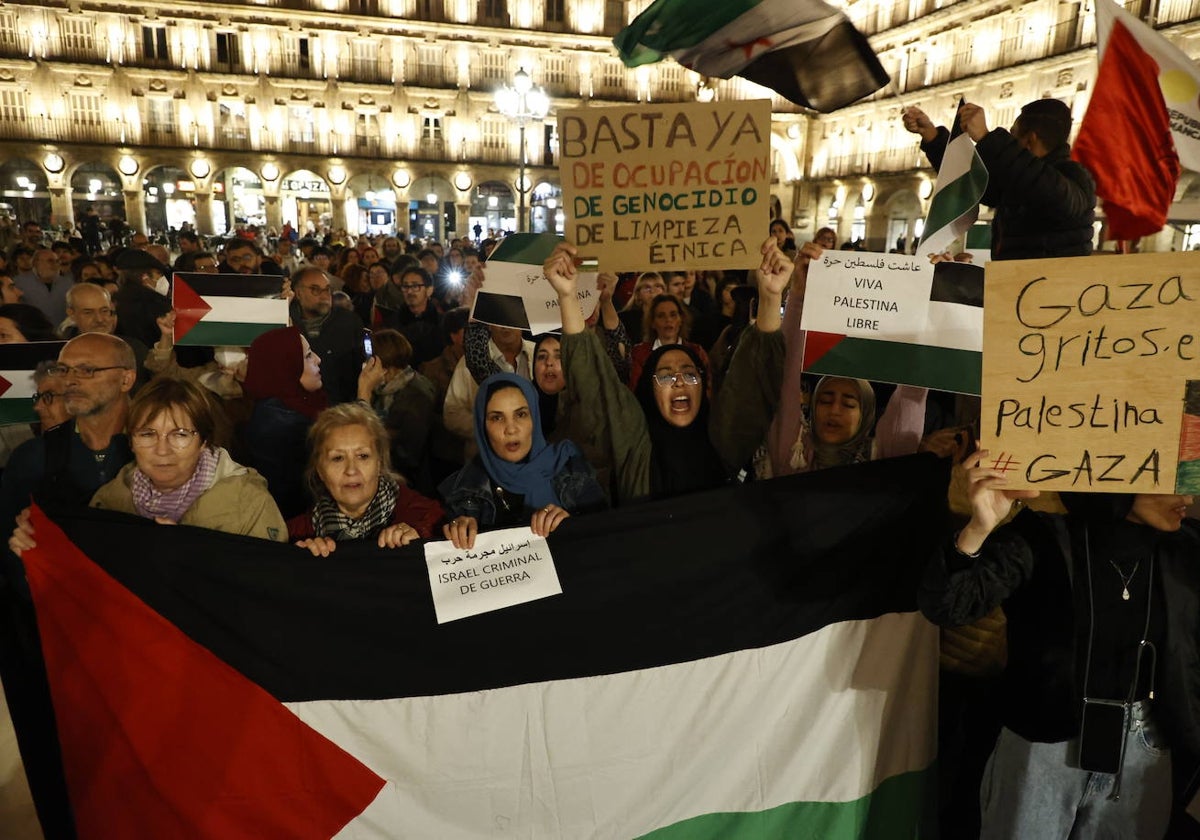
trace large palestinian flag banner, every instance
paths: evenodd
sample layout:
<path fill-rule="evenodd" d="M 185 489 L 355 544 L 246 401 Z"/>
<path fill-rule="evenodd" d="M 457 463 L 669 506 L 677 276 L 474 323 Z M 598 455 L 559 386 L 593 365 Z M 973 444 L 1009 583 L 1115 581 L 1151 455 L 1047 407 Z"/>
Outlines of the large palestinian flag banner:
<path fill-rule="evenodd" d="M 294 547 L 90 510 L 53 521 L 36 512 L 37 549 L 25 553 L 64 756 L 67 780 L 81 838 L 144 837 L 235 838 L 587 838 L 912 838 L 925 830 L 934 756 L 938 633 L 914 609 L 922 569 L 942 531 L 946 473 L 933 456 L 919 456 L 734 488 L 571 519 L 549 538 L 563 594 L 438 626 L 420 545 L 389 552 L 345 543 L 327 560 Z"/>
<path fill-rule="evenodd" d="M 262 275 L 175 273 L 172 282 L 172 304 L 176 312 L 173 343 L 184 346 L 248 346 L 256 337 L 264 332 L 287 325 L 289 301 L 279 297 L 283 281 L 281 277 Z"/>

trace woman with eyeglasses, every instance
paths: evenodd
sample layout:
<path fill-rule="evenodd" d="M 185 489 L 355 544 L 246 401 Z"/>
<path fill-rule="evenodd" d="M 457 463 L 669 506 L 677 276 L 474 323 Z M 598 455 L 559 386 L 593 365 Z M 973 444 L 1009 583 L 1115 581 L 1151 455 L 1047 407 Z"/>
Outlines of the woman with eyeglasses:
<path fill-rule="evenodd" d="M 528 524 L 536 535 L 545 537 L 573 514 L 605 509 L 608 501 L 590 466 L 573 442 L 547 443 L 542 428 L 538 393 L 531 381 L 515 374 L 497 373 L 483 381 L 476 396 L 474 430 L 479 455 L 459 471 L 447 478 L 439 488 L 449 520 L 443 534 L 458 548 L 472 548 L 478 530 L 511 527 Z"/>
<path fill-rule="evenodd" d="M 287 530 L 283 517 L 267 489 L 267 483 L 257 472 L 234 462 L 226 451 L 212 443 L 216 424 L 214 403 L 203 389 L 187 381 L 162 376 L 141 389 L 130 406 L 126 428 L 135 461 L 125 466 L 114 479 L 100 488 L 90 502 L 93 507 L 136 514 L 163 524 L 181 524 L 278 541 L 286 540 Z"/>
<path fill-rule="evenodd" d="M 621 382 L 597 338 L 586 330 L 581 311 L 574 303 L 578 280 L 575 246 L 564 243 L 544 262 L 544 274 L 558 295 L 563 320 L 562 357 L 567 379 L 579 401 L 579 416 L 589 438 L 604 439 L 613 453 L 617 503 L 622 503 L 712 489 L 725 483 L 745 465 L 762 440 L 778 400 L 784 346 L 780 331 L 780 302 L 794 268 L 771 238 L 762 247 L 763 258 L 759 271 L 760 310 L 756 326 L 743 331 L 719 399 L 711 407 L 706 391 L 708 372 L 701 356 L 685 345 L 662 345 L 649 355 L 635 394 Z"/>

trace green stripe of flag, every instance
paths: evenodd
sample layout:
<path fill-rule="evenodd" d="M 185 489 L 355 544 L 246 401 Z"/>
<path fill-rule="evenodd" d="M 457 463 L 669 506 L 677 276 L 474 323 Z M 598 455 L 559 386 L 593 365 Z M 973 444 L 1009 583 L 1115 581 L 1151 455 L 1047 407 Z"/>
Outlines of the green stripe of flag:
<path fill-rule="evenodd" d="M 931 234 L 936 233 L 944 228 L 956 229 L 955 222 L 970 216 L 970 221 L 961 227 L 964 231 L 977 218 L 979 201 L 988 183 L 987 173 L 980 159 L 978 168 L 973 165 L 966 172 L 943 187 L 931 202 L 930 210 L 926 220 L 926 243 L 935 238 Z M 962 235 L 960 230 L 954 236 Z M 972 152 L 977 161 L 979 157 Z"/>
<path fill-rule="evenodd" d="M 746 840 L 773 837 L 801 837 L 825 840 L 862 840 L 862 838 L 908 840 L 914 836 L 912 829 L 937 810 L 931 805 L 935 788 L 934 767 L 903 773 L 885 780 L 871 794 L 850 802 L 798 802 L 785 804 L 764 811 L 705 814 L 642 835 L 642 840 Z M 927 825 L 928 837 L 933 835 Z"/>
<path fill-rule="evenodd" d="M 559 244 L 564 241 L 562 237 L 548 233 L 538 234 L 509 234 L 488 258 L 489 263 L 503 262 L 530 265 L 539 265 L 545 261 Z"/>
<path fill-rule="evenodd" d="M 847 337 L 810 365 L 807 370 L 812 373 L 864 378 L 877 381 L 901 383 L 974 395 L 981 393 L 981 375 L 982 353 L 974 351 L 872 339 Z"/>
<path fill-rule="evenodd" d="M 37 422 L 39 419 L 33 407 L 33 401 L 28 395 L 14 398 L 0 398 L 0 426 Z"/>
<path fill-rule="evenodd" d="M 280 324 L 273 324 L 202 320 L 176 343 L 181 346 L 247 346 L 256 338 L 265 332 L 278 328 Z"/>
<path fill-rule="evenodd" d="M 613 39 L 623 63 L 631 67 L 660 61 L 672 51 L 694 46 L 760 4 L 760 0 L 723 0 L 719 2 L 699 3 L 695 0 L 656 0 Z"/>

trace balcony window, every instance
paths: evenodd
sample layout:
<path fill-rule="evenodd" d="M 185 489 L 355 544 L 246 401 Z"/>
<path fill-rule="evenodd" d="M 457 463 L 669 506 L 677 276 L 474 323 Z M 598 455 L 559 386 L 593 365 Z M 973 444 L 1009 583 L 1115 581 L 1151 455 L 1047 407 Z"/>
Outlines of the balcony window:
<path fill-rule="evenodd" d="M 546 0 L 545 5 L 545 20 L 547 25 L 556 26 L 561 26 L 566 21 L 565 8 L 565 0 Z"/>
<path fill-rule="evenodd" d="M 355 135 L 356 149 L 360 154 L 378 154 L 380 150 L 380 129 L 377 115 L 365 113 L 357 114 Z"/>
<path fill-rule="evenodd" d="M 238 33 L 233 32 L 219 32 L 215 34 L 216 58 L 216 69 L 223 70 L 227 72 L 240 72 L 242 68 L 239 39 Z"/>
<path fill-rule="evenodd" d="M 144 63 L 156 65 L 166 64 L 170 61 L 166 28 L 161 26 L 142 26 L 142 58 Z"/>
<path fill-rule="evenodd" d="M 315 120 L 312 108 L 307 106 L 293 106 L 288 108 L 288 138 L 291 144 L 312 144 L 315 139 Z"/>
<path fill-rule="evenodd" d="M 0 121 L 9 122 L 24 122 L 27 117 L 26 99 L 27 95 L 24 90 L 12 88 L 0 89 Z"/>
<path fill-rule="evenodd" d="M 60 19 L 60 38 L 64 54 L 74 58 L 95 58 L 95 22 L 90 18 L 69 15 Z"/>
<path fill-rule="evenodd" d="M 101 109 L 101 95 L 97 93 L 88 93 L 72 91 L 68 95 L 68 104 L 72 122 L 77 125 L 99 126 L 102 122 Z"/>
<path fill-rule="evenodd" d="M 506 0 L 480 0 L 479 9 L 479 23 L 503 24 L 507 24 L 508 20 L 507 4 Z"/>

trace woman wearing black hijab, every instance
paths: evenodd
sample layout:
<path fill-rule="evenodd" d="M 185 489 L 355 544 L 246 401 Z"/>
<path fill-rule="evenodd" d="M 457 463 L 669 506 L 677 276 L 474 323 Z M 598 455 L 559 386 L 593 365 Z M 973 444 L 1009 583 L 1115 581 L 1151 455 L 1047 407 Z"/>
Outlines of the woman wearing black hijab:
<path fill-rule="evenodd" d="M 744 330 L 720 396 L 711 408 L 706 394 L 708 373 L 697 354 L 677 345 L 660 346 L 648 359 L 635 396 L 621 382 L 598 339 L 586 330 L 582 314 L 574 303 L 577 283 L 574 245 L 562 243 L 544 264 L 544 273 L 558 295 L 563 319 L 562 351 L 564 367 L 585 437 L 606 440 L 613 455 L 616 503 L 711 489 L 725 483 L 745 464 L 762 441 L 779 396 L 784 344 L 779 330 L 782 291 L 789 282 L 793 268 L 771 239 L 762 246 L 759 318 L 755 328 Z"/>
<path fill-rule="evenodd" d="M 943 627 L 969 624 L 1002 603 L 1008 622 L 1008 664 L 1001 680 L 1002 730 L 986 769 L 981 790 L 982 838 L 1056 837 L 1162 838 L 1171 813 L 1171 747 L 1200 756 L 1200 523 L 1185 518 L 1191 496 L 1160 494 L 1063 494 L 1066 516 L 1023 510 L 1008 524 L 997 527 L 1014 506 L 1037 492 L 1005 490 L 1003 474 L 987 466 L 988 452 L 976 452 L 966 463 L 972 518 L 944 547 L 926 573 L 921 592 L 921 611 Z"/>

